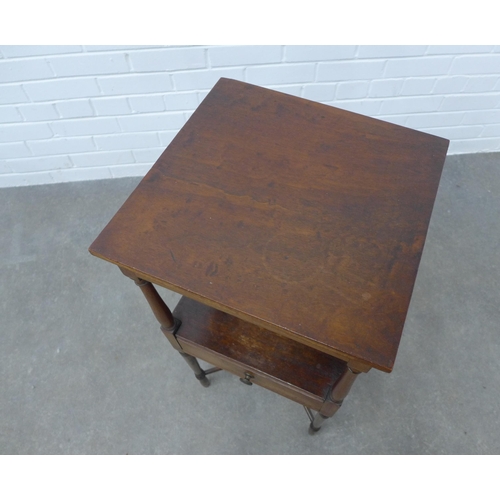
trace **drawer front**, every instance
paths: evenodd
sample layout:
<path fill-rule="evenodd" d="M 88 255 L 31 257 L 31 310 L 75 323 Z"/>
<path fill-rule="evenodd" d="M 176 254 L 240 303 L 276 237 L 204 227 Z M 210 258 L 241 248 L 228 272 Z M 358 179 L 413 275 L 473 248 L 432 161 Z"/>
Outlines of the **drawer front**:
<path fill-rule="evenodd" d="M 302 389 L 271 376 L 270 375 L 210 350 L 192 343 L 185 339 L 178 338 L 179 343 L 185 352 L 210 364 L 220 368 L 250 382 L 265 388 L 314 410 L 319 410 L 323 403 L 323 399 Z"/>

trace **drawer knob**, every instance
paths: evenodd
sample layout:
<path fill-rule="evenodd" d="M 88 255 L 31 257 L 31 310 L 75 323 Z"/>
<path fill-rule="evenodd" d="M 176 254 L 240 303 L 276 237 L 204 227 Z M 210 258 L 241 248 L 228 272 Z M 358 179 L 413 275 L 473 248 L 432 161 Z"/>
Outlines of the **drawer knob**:
<path fill-rule="evenodd" d="M 250 379 L 255 378 L 253 377 L 255 376 L 248 372 L 245 372 L 245 378 L 240 378 L 240 381 L 245 384 L 248 385 L 253 385 Z"/>

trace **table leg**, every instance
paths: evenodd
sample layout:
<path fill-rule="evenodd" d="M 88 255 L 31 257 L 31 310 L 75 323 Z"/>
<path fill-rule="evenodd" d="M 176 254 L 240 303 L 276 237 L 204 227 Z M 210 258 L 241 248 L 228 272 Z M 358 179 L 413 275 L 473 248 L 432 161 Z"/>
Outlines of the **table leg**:
<path fill-rule="evenodd" d="M 325 420 L 333 416 L 341 406 L 344 399 L 349 392 L 357 376 L 360 372 L 352 368 L 347 364 L 343 373 L 333 386 L 322 407 L 312 419 L 309 429 L 310 434 L 314 434 L 320 430 L 321 426 Z"/>
<path fill-rule="evenodd" d="M 160 325 L 161 330 L 172 345 L 182 356 L 193 371 L 196 377 L 200 382 L 202 386 L 207 387 L 210 385 L 210 381 L 206 378 L 206 372 L 200 366 L 197 359 L 183 351 L 174 334 L 180 326 L 180 321 L 173 317 L 172 313 L 158 293 L 153 284 L 136 276 L 127 270 L 120 268 L 123 274 L 133 280 L 141 290 Z"/>
<path fill-rule="evenodd" d="M 210 385 L 210 380 L 206 377 L 206 373 L 200 366 L 196 358 L 184 352 L 179 352 L 194 372 L 195 376 L 200 382 L 202 386 L 207 387 Z"/>

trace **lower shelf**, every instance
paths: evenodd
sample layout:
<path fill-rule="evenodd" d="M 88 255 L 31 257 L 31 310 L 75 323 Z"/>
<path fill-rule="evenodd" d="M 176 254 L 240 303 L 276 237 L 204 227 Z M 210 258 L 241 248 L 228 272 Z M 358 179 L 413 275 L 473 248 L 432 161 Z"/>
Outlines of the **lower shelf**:
<path fill-rule="evenodd" d="M 175 336 L 185 352 L 245 379 L 245 373 L 251 376 L 251 381 L 308 407 L 318 410 L 325 399 L 331 386 L 340 376 L 345 368 L 345 362 L 292 340 L 286 338 L 190 299 L 183 297 L 174 311 L 174 316 L 183 322 Z"/>

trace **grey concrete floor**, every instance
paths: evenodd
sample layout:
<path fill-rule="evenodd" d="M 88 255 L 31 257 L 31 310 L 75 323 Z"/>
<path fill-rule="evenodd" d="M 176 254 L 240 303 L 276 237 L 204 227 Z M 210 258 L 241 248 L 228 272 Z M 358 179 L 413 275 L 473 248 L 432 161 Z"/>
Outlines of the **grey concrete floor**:
<path fill-rule="evenodd" d="M 374 370 L 359 378 L 338 414 L 315 436 L 309 436 L 307 415 L 301 406 L 255 385 L 249 388 L 224 371 L 211 376 L 212 386 L 206 390 L 196 380 L 185 363 L 163 337 L 138 289 L 112 265 L 95 258 L 86 249 L 140 180 L 135 178 L 4 189 L 0 191 L 0 454 L 486 454 L 500 454 L 500 154 L 448 156 L 445 167 L 394 372 L 388 375 Z M 174 307 L 179 297 L 172 292 L 161 291 L 169 306 Z"/>

